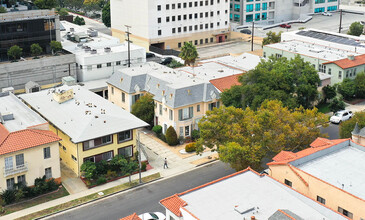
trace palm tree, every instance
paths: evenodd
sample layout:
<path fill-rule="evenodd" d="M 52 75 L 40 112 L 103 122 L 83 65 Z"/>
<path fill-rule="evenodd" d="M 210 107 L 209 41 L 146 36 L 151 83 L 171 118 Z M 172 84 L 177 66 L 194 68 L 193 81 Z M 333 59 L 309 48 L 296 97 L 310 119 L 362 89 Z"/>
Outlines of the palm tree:
<path fill-rule="evenodd" d="M 184 44 L 185 45 L 181 48 L 181 52 L 178 56 L 184 60 L 184 65 L 187 65 L 194 64 L 197 57 L 198 57 L 198 53 L 196 47 L 191 43 L 188 42 Z"/>

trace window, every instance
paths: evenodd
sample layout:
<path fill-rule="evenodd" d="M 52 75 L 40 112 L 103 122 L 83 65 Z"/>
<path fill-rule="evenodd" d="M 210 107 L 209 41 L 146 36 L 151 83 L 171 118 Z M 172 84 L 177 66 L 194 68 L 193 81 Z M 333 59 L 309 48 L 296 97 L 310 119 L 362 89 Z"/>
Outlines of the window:
<path fill-rule="evenodd" d="M 261 14 L 261 18 L 262 20 L 266 20 L 267 18 L 267 13 L 265 12 Z"/>
<path fill-rule="evenodd" d="M 253 4 L 250 4 L 246 5 L 246 12 L 252 12 L 253 10 Z"/>
<path fill-rule="evenodd" d="M 187 26 L 183 27 L 184 32 L 188 31 L 187 30 L 187 27 L 185 27 Z"/>
<path fill-rule="evenodd" d="M 121 61 L 116 61 L 116 65 L 119 66 L 117 65 L 121 65 Z"/>
<path fill-rule="evenodd" d="M 122 101 L 124 104 L 125 100 L 125 94 L 126 93 L 122 92 Z"/>
<path fill-rule="evenodd" d="M 316 13 L 320 13 L 325 11 L 325 8 L 323 7 L 319 8 L 315 8 L 314 12 Z"/>
<path fill-rule="evenodd" d="M 7 189 L 13 189 L 15 183 L 14 178 L 11 178 L 6 180 L 7 185 Z"/>
<path fill-rule="evenodd" d="M 163 105 L 159 104 L 159 115 L 162 115 L 162 106 Z"/>
<path fill-rule="evenodd" d="M 166 22 L 169 22 L 170 21 L 170 17 L 167 16 L 166 18 Z"/>
<path fill-rule="evenodd" d="M 179 127 L 179 136 L 184 136 L 184 127 Z"/>
<path fill-rule="evenodd" d="M 200 18 L 203 18 L 204 17 L 204 13 L 200 13 Z"/>
<path fill-rule="evenodd" d="M 198 30 L 198 25 L 195 25 L 194 28 L 194 30 Z"/>
<path fill-rule="evenodd" d="M 24 186 L 26 186 L 26 182 L 25 175 L 21 175 L 17 177 L 17 183 L 20 184 L 20 183 Z"/>
<path fill-rule="evenodd" d="M 128 131 L 119 132 L 118 135 L 118 143 L 130 140 L 132 139 L 132 130 L 126 130 Z"/>
<path fill-rule="evenodd" d="M 183 3 L 183 7 L 186 8 L 187 7 L 187 3 Z"/>
<path fill-rule="evenodd" d="M 331 68 L 328 68 L 328 74 L 331 75 Z"/>
<path fill-rule="evenodd" d="M 102 64 L 97 64 L 97 68 L 100 69 L 98 68 L 102 68 Z"/>
<path fill-rule="evenodd" d="M 131 145 L 126 147 L 120 148 L 118 150 L 118 155 L 121 155 L 125 157 L 125 158 L 132 157 L 133 155 L 133 145 Z"/>
<path fill-rule="evenodd" d="M 197 0 L 194 4 L 195 8 L 196 6 L 197 8 L 198 4 Z"/>
<path fill-rule="evenodd" d="M 329 6 L 328 8 L 327 6 L 327 11 L 337 11 L 337 6 Z M 330 2 L 330 0 L 327 1 Z M 336 1 L 337 1 L 338 0 L 336 0 Z"/>
<path fill-rule="evenodd" d="M 209 15 L 209 13 L 207 12 L 205 12 L 205 17 L 208 17 Z"/>
<path fill-rule="evenodd" d="M 76 163 L 77 159 L 74 155 L 72 155 L 71 153 L 71 157 Z"/>
<path fill-rule="evenodd" d="M 262 10 L 267 10 L 267 3 L 263 3 L 262 6 Z"/>
<path fill-rule="evenodd" d="M 203 44 L 203 39 L 200 39 L 200 44 Z"/>
<path fill-rule="evenodd" d="M 87 150 L 97 147 L 105 145 L 112 143 L 112 135 L 108 135 L 106 136 L 83 142 L 83 149 L 84 151 Z"/>
<path fill-rule="evenodd" d="M 285 178 L 285 182 L 284 183 L 289 186 L 292 187 L 292 182 L 286 179 Z"/>
<path fill-rule="evenodd" d="M 256 14 L 255 15 L 255 21 L 259 21 L 260 19 L 260 14 L 258 13 Z"/>
<path fill-rule="evenodd" d="M 276 58 L 281 58 L 282 56 L 282 54 L 280 54 L 276 53 Z"/>
<path fill-rule="evenodd" d="M 253 20 L 253 15 L 252 14 L 250 15 L 246 15 L 246 22 L 252 22 Z"/>
<path fill-rule="evenodd" d="M 221 26 L 220 25 L 220 22 L 217 22 L 217 27 Z"/>
<path fill-rule="evenodd" d="M 18 154 L 20 155 L 16 155 L 16 167 L 23 166 L 24 166 L 24 154 Z"/>
<path fill-rule="evenodd" d="M 172 17 L 172 21 L 175 21 L 175 18 L 177 17 L 173 16 Z"/>
<path fill-rule="evenodd" d="M 80 65 L 80 69 L 83 69 L 83 67 L 84 66 Z"/>
<path fill-rule="evenodd" d="M 192 26 L 189 26 L 189 31 L 192 31 Z"/>
<path fill-rule="evenodd" d="M 158 23 L 161 23 L 161 17 L 158 18 Z"/>
<path fill-rule="evenodd" d="M 196 12 L 194 15 L 195 20 L 196 19 L 198 18 L 198 14 Z"/>
<path fill-rule="evenodd" d="M 200 112 L 200 105 L 197 105 L 197 112 Z"/>
<path fill-rule="evenodd" d="M 208 38 L 205 38 L 205 43 L 208 43 L 209 42 Z"/>
<path fill-rule="evenodd" d="M 325 199 L 319 196 L 317 196 L 317 201 L 323 204 L 325 204 Z"/>
<path fill-rule="evenodd" d="M 210 38 L 210 39 L 211 44 L 214 40 L 213 38 Z"/>
<path fill-rule="evenodd" d="M 111 93 L 114 94 L 114 87 L 111 87 Z"/>
<path fill-rule="evenodd" d="M 171 4 L 172 9 L 175 9 L 175 4 Z"/>
<path fill-rule="evenodd" d="M 192 2 L 189 2 L 189 7 L 192 7 Z"/>
<path fill-rule="evenodd" d="M 45 169 L 45 173 L 46 179 L 48 179 L 52 178 L 52 171 L 50 166 L 49 168 L 47 168 Z"/>
<path fill-rule="evenodd" d="M 177 6 L 178 9 L 182 8 L 181 7 L 181 3 L 178 3 Z"/>
<path fill-rule="evenodd" d="M 132 98 L 132 104 L 136 103 L 139 99 L 142 95 L 143 97 L 143 94 L 136 94 L 138 95 L 133 95 Z"/>
<path fill-rule="evenodd" d="M 350 212 L 340 207 L 338 207 L 338 212 L 339 212 L 348 217 L 351 219 L 353 218 L 353 214 Z"/>
<path fill-rule="evenodd" d="M 192 19 L 192 14 L 189 14 L 189 19 Z"/>
<path fill-rule="evenodd" d="M 160 30 L 158 30 L 158 35 L 162 35 L 162 31 Z"/>
<path fill-rule="evenodd" d="M 113 152 L 111 151 L 107 152 L 106 152 L 102 154 L 102 160 L 109 161 L 113 158 Z"/>
<path fill-rule="evenodd" d="M 204 2 L 202 1 L 200 1 L 200 6 L 203 6 L 204 4 Z"/>
<path fill-rule="evenodd" d="M 173 112 L 170 108 L 169 110 L 169 119 L 172 120 L 173 120 Z"/>
<path fill-rule="evenodd" d="M 198 45 L 198 40 L 195 40 L 194 43 L 196 45 Z"/>
<path fill-rule="evenodd" d="M 190 126 L 185 126 L 185 136 L 189 136 L 190 134 Z"/>
<path fill-rule="evenodd" d="M 183 20 L 186 20 L 187 19 L 187 15 L 185 15 L 187 14 L 183 15 Z"/>
<path fill-rule="evenodd" d="M 181 46 L 181 42 L 178 43 L 178 48 L 181 48 L 182 44 Z"/>
<path fill-rule="evenodd" d="M 157 5 L 157 10 L 160 11 L 161 11 L 161 5 Z"/>
<path fill-rule="evenodd" d="M 338 78 L 341 79 L 342 77 L 342 71 L 339 71 L 339 73 Z"/>
<path fill-rule="evenodd" d="M 189 107 L 189 108 L 180 109 L 178 113 L 180 115 L 178 116 L 180 121 L 191 119 L 193 116 L 193 107 Z"/>
<path fill-rule="evenodd" d="M 9 157 L 5 158 L 5 170 L 13 170 L 13 158 L 12 157 Z"/>
<path fill-rule="evenodd" d="M 325 3 L 325 0 L 315 0 L 315 4 Z"/>
<path fill-rule="evenodd" d="M 178 15 L 178 21 L 182 20 L 181 19 L 181 15 Z"/>
<path fill-rule="evenodd" d="M 220 103 L 218 102 L 215 102 L 208 104 L 208 108 L 210 111 L 214 109 L 212 108 L 219 108 L 220 107 Z"/>
<path fill-rule="evenodd" d="M 50 147 L 47 147 L 43 149 L 44 153 L 44 159 L 50 158 L 51 156 L 50 151 Z"/>
<path fill-rule="evenodd" d="M 318 69 L 319 67 L 319 72 L 326 73 L 326 66 L 322 64 L 319 64 L 319 65 Z"/>
<path fill-rule="evenodd" d="M 346 78 L 350 77 L 349 76 L 349 70 L 347 70 L 346 73 Z"/>
<path fill-rule="evenodd" d="M 212 17 L 214 16 L 214 12 L 212 10 L 210 13 L 211 18 Z"/>
<path fill-rule="evenodd" d="M 180 34 L 181 30 L 181 27 L 178 27 L 178 31 Z"/>
<path fill-rule="evenodd" d="M 107 67 L 111 67 L 111 63 L 107 63 Z"/>

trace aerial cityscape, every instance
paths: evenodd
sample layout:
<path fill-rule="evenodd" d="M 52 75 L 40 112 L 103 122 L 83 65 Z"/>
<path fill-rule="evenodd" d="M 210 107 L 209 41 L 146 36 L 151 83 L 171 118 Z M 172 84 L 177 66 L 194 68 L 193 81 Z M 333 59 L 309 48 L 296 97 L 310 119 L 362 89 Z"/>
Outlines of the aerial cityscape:
<path fill-rule="evenodd" d="M 8 219 L 169 220 L 337 220 L 344 219 L 365 220 L 365 0 L 295 0 L 291 1 L 257 0 L 0 0 L 0 177 L 0 219 Z"/>

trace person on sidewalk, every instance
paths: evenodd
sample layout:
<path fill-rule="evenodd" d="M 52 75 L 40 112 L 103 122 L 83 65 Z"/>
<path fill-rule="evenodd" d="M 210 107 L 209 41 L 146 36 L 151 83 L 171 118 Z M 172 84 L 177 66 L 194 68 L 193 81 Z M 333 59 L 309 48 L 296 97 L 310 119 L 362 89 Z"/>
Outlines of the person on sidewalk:
<path fill-rule="evenodd" d="M 167 168 L 168 168 L 167 162 L 167 158 L 165 158 L 164 161 L 164 169 Z"/>

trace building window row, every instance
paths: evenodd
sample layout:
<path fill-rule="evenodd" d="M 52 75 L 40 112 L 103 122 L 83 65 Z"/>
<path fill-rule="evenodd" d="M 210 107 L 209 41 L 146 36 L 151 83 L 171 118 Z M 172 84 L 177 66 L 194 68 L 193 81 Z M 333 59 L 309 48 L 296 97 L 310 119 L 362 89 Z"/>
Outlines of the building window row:
<path fill-rule="evenodd" d="M 175 28 L 170 29 L 172 30 L 172 34 L 184 32 L 190 32 L 194 30 L 194 31 L 207 29 L 212 28 L 210 29 L 214 28 L 214 23 L 205 23 L 207 24 L 203 24 L 191 26 L 187 26 Z M 220 23 L 218 21 L 216 25 L 218 29 L 220 25 Z M 225 21 L 226 26 L 228 23 L 228 21 Z M 160 33 L 159 34 L 160 36 Z"/>
<path fill-rule="evenodd" d="M 214 39 L 212 36 L 211 38 L 207 38 L 198 40 L 194 40 L 194 45 L 200 45 L 198 44 L 200 41 L 200 44 L 206 44 L 210 42 L 211 43 L 215 42 L 214 41 Z M 182 42 L 178 42 L 178 48 L 181 48 L 182 46 Z M 193 44 L 193 41 L 189 41 L 189 42 Z M 227 36 L 224 37 L 227 39 Z M 186 43 L 188 42 L 184 42 L 184 44 Z"/>
<path fill-rule="evenodd" d="M 105 64 L 102 64 L 97 64 L 96 67 L 98 69 L 102 68 L 105 65 L 105 67 L 112 67 L 112 64 L 115 62 L 109 62 Z M 86 67 L 88 71 L 91 71 L 93 69 L 93 65 L 87 65 Z M 115 64 L 115 66 L 120 66 L 122 63 L 122 61 L 116 61 Z M 80 69 L 84 69 L 84 66 L 80 64 L 76 64 L 76 67 L 79 67 Z M 128 61 L 126 60 L 124 61 L 123 62 L 123 66 L 126 66 L 128 63 Z M 138 58 L 138 62 L 142 62 L 142 58 Z"/>
<path fill-rule="evenodd" d="M 221 1 L 221 0 L 207 0 L 203 1 L 199 1 L 189 2 L 180 3 L 166 4 L 165 7 L 166 10 L 171 10 L 185 8 L 189 8 L 201 6 L 205 6 L 214 5 L 215 3 L 215 1 L 218 5 Z M 161 11 L 162 9 L 162 5 L 157 5 L 157 11 Z M 222 1 L 227 2 L 229 1 L 227 0 L 222 0 Z"/>
<path fill-rule="evenodd" d="M 188 14 L 172 16 L 167 16 L 165 19 L 167 23 L 171 21 L 173 22 L 175 21 L 188 20 L 202 18 L 206 18 L 210 16 L 210 17 L 214 17 L 214 13 L 212 10 L 209 14 L 209 12 L 203 12 L 192 14 Z M 157 23 L 162 23 L 162 17 L 158 17 L 157 19 Z M 220 11 L 216 11 L 217 15 L 220 15 Z M 228 10 L 225 10 L 225 14 L 228 14 Z"/>
<path fill-rule="evenodd" d="M 98 147 L 103 146 L 109 144 L 111 144 L 113 141 L 112 135 L 108 135 L 106 136 L 83 142 L 83 149 L 84 151 Z"/>

